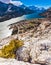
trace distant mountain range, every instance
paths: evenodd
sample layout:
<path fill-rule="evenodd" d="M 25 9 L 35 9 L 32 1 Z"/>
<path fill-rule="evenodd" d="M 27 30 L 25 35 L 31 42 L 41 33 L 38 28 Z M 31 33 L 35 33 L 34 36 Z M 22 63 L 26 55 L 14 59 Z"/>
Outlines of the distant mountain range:
<path fill-rule="evenodd" d="M 36 12 L 41 12 L 45 11 L 45 8 L 41 7 L 40 8 L 35 6 L 29 6 L 29 9 L 34 10 Z"/>
<path fill-rule="evenodd" d="M 23 15 L 32 14 L 32 13 L 37 13 L 38 14 L 47 12 L 47 10 L 45 8 L 42 8 L 42 7 L 40 8 L 35 6 L 28 6 L 28 7 L 23 4 L 21 4 L 21 5 L 17 4 L 18 2 L 15 4 L 15 3 L 9 3 L 7 4 L 0 1 L 0 22 L 6 21 L 5 20 L 8 20 L 12 18 L 18 17 Z M 41 16 L 44 16 L 44 14 L 41 14 Z M 18 5 L 19 5 L 19 6 Z M 46 16 L 46 15 L 45 16 Z"/>
<path fill-rule="evenodd" d="M 19 16 L 26 15 L 26 14 L 31 14 L 31 13 L 35 12 L 32 10 L 29 9 L 29 8 L 23 5 L 22 6 L 15 6 L 15 5 L 13 5 L 12 3 L 6 4 L 6 3 L 0 2 L 0 22 L 10 19 L 12 18 L 19 17 Z M 22 6 L 24 6 L 23 8 Z M 25 7 L 25 8 L 24 8 Z"/>

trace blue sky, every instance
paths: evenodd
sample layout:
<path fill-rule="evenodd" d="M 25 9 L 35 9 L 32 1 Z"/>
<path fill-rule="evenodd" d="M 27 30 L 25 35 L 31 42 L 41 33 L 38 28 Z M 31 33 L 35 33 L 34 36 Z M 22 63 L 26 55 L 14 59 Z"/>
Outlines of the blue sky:
<path fill-rule="evenodd" d="M 0 0 L 1 1 L 3 2 L 9 3 L 10 1 L 19 1 L 19 3 L 18 4 L 22 2 L 25 5 L 29 6 L 29 5 L 34 5 L 39 7 L 45 7 L 45 8 L 51 7 L 51 0 Z M 22 1 L 20 2 L 20 1 Z"/>
<path fill-rule="evenodd" d="M 24 4 L 29 6 L 30 5 L 42 6 L 47 7 L 51 6 L 51 0 L 12 0 L 15 1 L 20 1 L 24 3 Z"/>

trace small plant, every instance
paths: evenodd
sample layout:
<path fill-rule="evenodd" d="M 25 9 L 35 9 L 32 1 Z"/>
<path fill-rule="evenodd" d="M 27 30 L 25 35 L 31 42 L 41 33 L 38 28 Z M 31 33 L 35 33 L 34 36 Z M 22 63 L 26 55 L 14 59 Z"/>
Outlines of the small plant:
<path fill-rule="evenodd" d="M 0 57 L 7 58 L 16 58 L 16 54 L 15 53 L 17 49 L 23 45 L 23 41 L 19 40 L 11 40 L 9 44 L 9 45 L 4 46 L 1 50 L 0 48 Z"/>

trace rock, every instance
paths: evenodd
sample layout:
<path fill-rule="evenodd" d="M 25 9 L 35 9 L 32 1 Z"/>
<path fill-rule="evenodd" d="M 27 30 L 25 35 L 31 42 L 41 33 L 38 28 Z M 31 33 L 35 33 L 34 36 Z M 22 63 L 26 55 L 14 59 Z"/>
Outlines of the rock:
<path fill-rule="evenodd" d="M 14 39 L 18 37 L 18 39 L 23 40 L 24 41 L 24 45 L 21 47 L 16 51 L 16 60 L 15 59 L 14 60 L 12 59 L 11 61 L 10 59 L 6 59 L 6 60 L 4 59 L 4 61 L 3 61 L 3 59 L 0 59 L 0 65 L 4 65 L 4 64 L 6 65 L 8 63 L 8 65 L 39 65 L 39 64 L 42 65 L 42 64 L 51 65 L 51 24 L 50 21 L 45 21 L 43 19 L 39 21 L 39 25 L 38 22 L 36 22 L 37 20 L 34 21 L 33 23 L 35 23 L 36 24 L 35 29 L 33 28 L 30 30 L 27 29 L 27 31 L 21 34 L 15 35 L 9 38 L 7 38 L 0 43 L 0 49 L 2 46 L 6 45 L 11 39 Z M 27 23 L 30 24 L 27 21 L 26 26 L 28 26 Z M 1 61 L 4 62 L 1 64 Z M 7 61 L 6 63 L 5 61 Z M 20 25 L 22 26 L 21 24 Z M 31 62 L 31 63 L 28 62 Z M 30 64 L 33 63 L 33 64 Z M 34 30 L 32 31 L 32 30 Z M 25 62 L 25 61 L 27 61 Z M 37 63 L 39 63 L 37 64 Z M 35 22 L 36 22 L 36 23 Z M 38 25 L 37 24 L 38 24 Z M 32 36 L 31 36 L 32 35 Z M 11 63 L 10 62 L 11 62 Z"/>
<path fill-rule="evenodd" d="M 29 56 L 30 52 L 30 46 L 28 45 L 31 45 L 27 42 L 24 43 L 25 45 L 19 48 L 16 53 L 16 57 L 17 55 L 18 60 L 25 61 L 29 61 L 30 55 Z M 26 43 L 27 44 L 25 44 L 25 43 Z"/>
<path fill-rule="evenodd" d="M 51 55 L 46 51 L 42 51 L 42 53 L 38 56 L 37 61 L 39 63 L 44 64 L 48 64 L 49 62 L 48 58 L 49 59 L 51 59 Z"/>
<path fill-rule="evenodd" d="M 51 65 L 51 58 L 48 58 L 47 61 L 47 65 Z"/>
<path fill-rule="evenodd" d="M 30 56 L 32 60 L 31 59 L 31 63 L 35 63 L 37 61 L 37 57 L 40 55 L 40 51 L 38 47 L 34 44 L 34 45 L 31 50 L 30 52 Z"/>
<path fill-rule="evenodd" d="M 35 42 L 30 52 L 30 56 L 32 60 L 31 59 L 31 63 L 36 63 L 45 64 L 50 62 L 48 61 L 47 63 L 47 59 L 51 58 L 51 50 L 50 52 L 51 45 L 51 41 L 47 39 L 43 40 L 39 40 L 36 44 Z"/>
<path fill-rule="evenodd" d="M 41 65 L 39 64 L 33 64 L 26 62 L 22 61 L 18 61 L 14 59 L 8 59 L 0 58 L 0 65 Z"/>
<path fill-rule="evenodd" d="M 45 29 L 45 25 L 43 24 L 44 23 L 40 24 L 40 29 L 43 30 Z"/>

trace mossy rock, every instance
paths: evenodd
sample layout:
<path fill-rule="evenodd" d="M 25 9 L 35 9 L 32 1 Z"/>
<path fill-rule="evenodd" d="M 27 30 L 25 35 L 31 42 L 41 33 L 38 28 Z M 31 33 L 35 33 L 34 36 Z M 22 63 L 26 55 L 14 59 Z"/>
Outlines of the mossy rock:
<path fill-rule="evenodd" d="M 9 45 L 4 46 L 1 50 L 0 48 L 0 57 L 7 58 L 16 58 L 16 54 L 15 53 L 17 49 L 23 45 L 23 41 L 19 40 L 14 39 L 16 40 L 11 40 L 9 44 Z"/>

